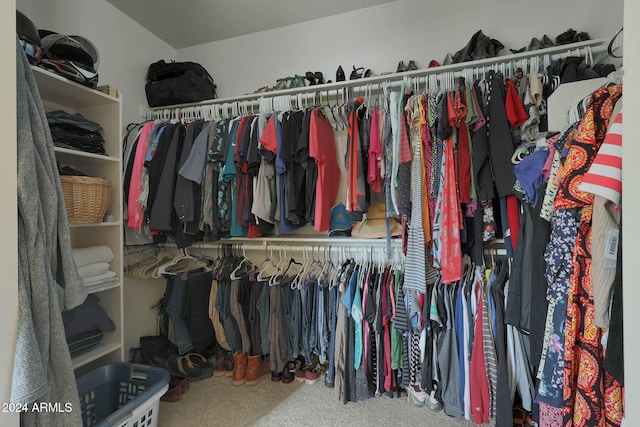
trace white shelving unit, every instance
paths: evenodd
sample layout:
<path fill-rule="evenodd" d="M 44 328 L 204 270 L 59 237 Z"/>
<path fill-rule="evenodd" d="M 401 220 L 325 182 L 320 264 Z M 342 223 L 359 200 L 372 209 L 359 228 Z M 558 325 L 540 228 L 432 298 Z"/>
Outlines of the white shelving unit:
<path fill-rule="evenodd" d="M 89 224 L 70 224 L 70 231 L 73 247 L 84 247 L 96 245 L 107 245 L 115 254 L 110 268 L 117 273 L 117 280 L 111 283 L 87 287 L 88 292 L 96 295 L 100 299 L 100 304 L 115 324 L 116 329 L 112 332 L 105 332 L 101 343 L 90 350 L 72 359 L 74 369 L 88 368 L 89 364 L 98 365 L 124 360 L 122 256 L 123 241 L 122 228 L 122 171 L 121 160 L 122 156 L 121 137 L 121 100 L 76 83 L 37 67 L 32 68 L 46 111 L 59 109 L 72 113 L 79 113 L 87 118 L 100 124 L 104 130 L 106 156 L 63 148 L 55 148 L 56 158 L 59 164 L 73 167 L 91 176 L 107 179 L 111 181 L 111 195 L 105 222 Z"/>

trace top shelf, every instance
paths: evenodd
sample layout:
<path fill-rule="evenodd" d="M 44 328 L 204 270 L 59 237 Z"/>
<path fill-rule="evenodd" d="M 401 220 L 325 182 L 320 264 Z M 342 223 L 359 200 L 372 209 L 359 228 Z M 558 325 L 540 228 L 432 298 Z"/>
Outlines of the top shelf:
<path fill-rule="evenodd" d="M 119 99 L 90 88 L 38 67 L 32 66 L 32 70 L 40 91 L 41 98 L 47 100 L 55 100 L 57 104 L 64 105 L 75 109 L 79 109 L 101 105 L 119 103 Z"/>
<path fill-rule="evenodd" d="M 447 72 L 455 72 L 465 69 L 480 69 L 484 67 L 490 67 L 496 64 L 505 63 L 535 57 L 543 57 L 549 55 L 567 56 L 577 51 L 581 56 L 580 49 L 585 49 L 592 48 L 594 53 L 602 49 L 606 51 L 606 39 L 593 39 L 575 43 L 560 45 L 542 49 L 511 54 L 501 55 L 483 59 L 409 71 L 398 73 L 383 74 L 370 77 L 311 86 L 305 86 L 280 90 L 205 100 L 199 102 L 169 105 L 149 108 L 149 112 L 176 108 L 193 107 L 232 103 L 242 101 L 255 101 L 261 98 L 272 98 L 277 96 L 324 92 L 329 96 L 331 91 L 348 87 L 365 87 L 371 84 L 379 84 L 383 82 L 400 82 L 408 78 L 424 77 L 433 74 L 441 74 Z"/>

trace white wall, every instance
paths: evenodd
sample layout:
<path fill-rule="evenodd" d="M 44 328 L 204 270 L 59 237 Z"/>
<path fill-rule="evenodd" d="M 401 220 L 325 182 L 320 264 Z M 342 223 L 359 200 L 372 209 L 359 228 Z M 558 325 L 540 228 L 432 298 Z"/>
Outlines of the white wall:
<path fill-rule="evenodd" d="M 159 39 L 109 3 L 104 0 L 17 0 L 16 8 L 30 18 L 38 28 L 54 31 L 65 34 L 78 34 L 86 37 L 96 45 L 100 53 L 99 84 L 107 84 L 117 87 L 123 95 L 123 127 L 130 122 L 140 122 L 139 111 L 140 105 L 146 111 L 147 105 L 144 87 L 146 72 L 149 64 L 160 59 L 175 59 L 175 49 Z"/>
<path fill-rule="evenodd" d="M 464 46 L 476 30 L 482 29 L 485 34 L 501 41 L 508 48 L 518 49 L 527 45 L 532 38 L 547 34 L 552 38 L 571 27 L 579 31 L 588 31 L 592 38 L 609 38 L 622 24 L 622 0 L 586 0 L 580 1 L 526 0 L 451 0 L 426 2 L 422 0 L 399 0 L 394 2 L 290 26 L 178 50 L 176 59 L 200 62 L 206 67 L 218 85 L 218 96 L 223 97 L 251 93 L 257 88 L 268 85 L 273 86 L 278 78 L 299 74 L 304 75 L 306 71 L 322 71 L 326 79 L 335 80 L 337 65 L 342 65 L 348 79 L 352 66 L 370 68 L 377 74 L 395 70 L 399 61 L 414 59 L 420 68 L 425 68 L 431 59 L 442 61 L 448 52 L 453 53 Z"/>
<path fill-rule="evenodd" d="M 637 243 L 640 239 L 640 225 L 637 219 L 637 213 L 640 209 L 640 199 L 636 184 L 640 181 L 640 170 L 637 166 L 637 159 L 640 159 L 640 145 L 636 143 L 640 138 L 640 128 L 635 120 L 640 116 L 640 82 L 637 77 L 640 73 L 640 53 L 637 42 L 640 37 L 640 27 L 638 27 L 636 18 L 640 13 L 640 5 L 637 1 L 627 0 L 624 6 L 625 17 L 624 46 L 624 65 L 625 71 L 624 84 L 624 118 L 623 155 L 623 255 L 624 321 L 625 390 L 627 426 L 637 426 L 640 415 L 640 368 L 637 363 L 640 352 L 640 341 L 638 337 L 638 301 L 640 301 L 640 290 L 637 273 L 634 267 L 640 257 L 640 248 Z"/>
<path fill-rule="evenodd" d="M 4 133 L 3 153 L 0 157 L 0 197 L 3 207 L 0 229 L 0 270 L 3 276 L 0 285 L 1 296 L 0 301 L 0 360 L 0 403 L 10 402 L 12 373 L 14 360 L 18 313 L 17 278 L 17 198 L 16 115 L 16 63 L 15 54 L 16 50 L 15 33 L 15 0 L 0 1 L 0 52 L 4 53 L 3 66 L 0 72 L 0 125 Z M 6 413 L 0 411 L 0 426 L 17 426 L 19 422 L 18 413 Z"/>

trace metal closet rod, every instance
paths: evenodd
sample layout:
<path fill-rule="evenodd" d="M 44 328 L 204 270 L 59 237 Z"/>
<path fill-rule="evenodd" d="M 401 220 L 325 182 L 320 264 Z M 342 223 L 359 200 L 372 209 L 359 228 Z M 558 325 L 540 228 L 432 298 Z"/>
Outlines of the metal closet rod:
<path fill-rule="evenodd" d="M 478 60 L 404 72 L 381 75 L 358 79 L 319 85 L 300 87 L 262 93 L 258 93 L 208 100 L 195 103 L 178 104 L 151 108 L 147 111 L 155 111 L 196 106 L 200 106 L 236 103 L 240 101 L 252 101 L 258 103 L 261 98 L 271 98 L 281 96 L 303 94 L 307 96 L 314 96 L 323 92 L 329 92 L 345 88 L 353 88 L 357 90 L 365 90 L 368 85 L 387 82 L 393 87 L 398 87 L 404 80 L 454 72 L 456 78 L 463 75 L 456 72 L 466 69 L 472 69 L 508 63 L 519 60 L 550 55 L 552 60 L 572 55 L 572 51 L 589 48 L 595 48 L 590 51 L 594 53 L 606 51 L 606 39 L 596 39 L 576 43 L 562 45 L 531 51 L 494 57 Z"/>
<path fill-rule="evenodd" d="M 387 243 L 386 239 L 368 239 L 346 238 L 328 238 L 320 240 L 316 238 L 290 237 L 281 238 L 275 237 L 267 237 L 258 239 L 238 238 L 222 240 L 215 242 L 207 242 L 195 244 L 190 248 L 197 249 L 216 249 L 223 245 L 237 246 L 246 250 L 264 250 L 270 247 L 286 247 L 292 250 L 301 250 L 308 248 L 328 246 L 333 247 L 346 247 L 361 246 L 364 248 L 377 248 L 386 249 Z M 401 247 L 401 239 L 392 239 L 392 250 Z"/>

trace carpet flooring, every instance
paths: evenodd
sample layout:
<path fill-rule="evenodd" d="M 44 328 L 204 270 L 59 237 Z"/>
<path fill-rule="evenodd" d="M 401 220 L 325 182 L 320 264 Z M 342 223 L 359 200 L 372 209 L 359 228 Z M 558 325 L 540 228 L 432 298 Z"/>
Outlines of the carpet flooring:
<path fill-rule="evenodd" d="M 322 380 L 312 385 L 295 382 L 288 384 L 271 381 L 267 374 L 256 386 L 233 386 L 229 377 L 214 377 L 198 382 L 192 382 L 189 390 L 177 403 L 160 402 L 158 427 L 208 426 L 279 426 L 346 426 L 350 427 L 369 426 L 416 426 L 429 427 L 470 426 L 474 424 L 448 417 L 442 412 L 434 413 L 425 407 L 416 407 L 410 404 L 406 398 L 394 399 L 384 396 L 344 405 L 336 397 L 334 389 L 326 388 Z"/>

